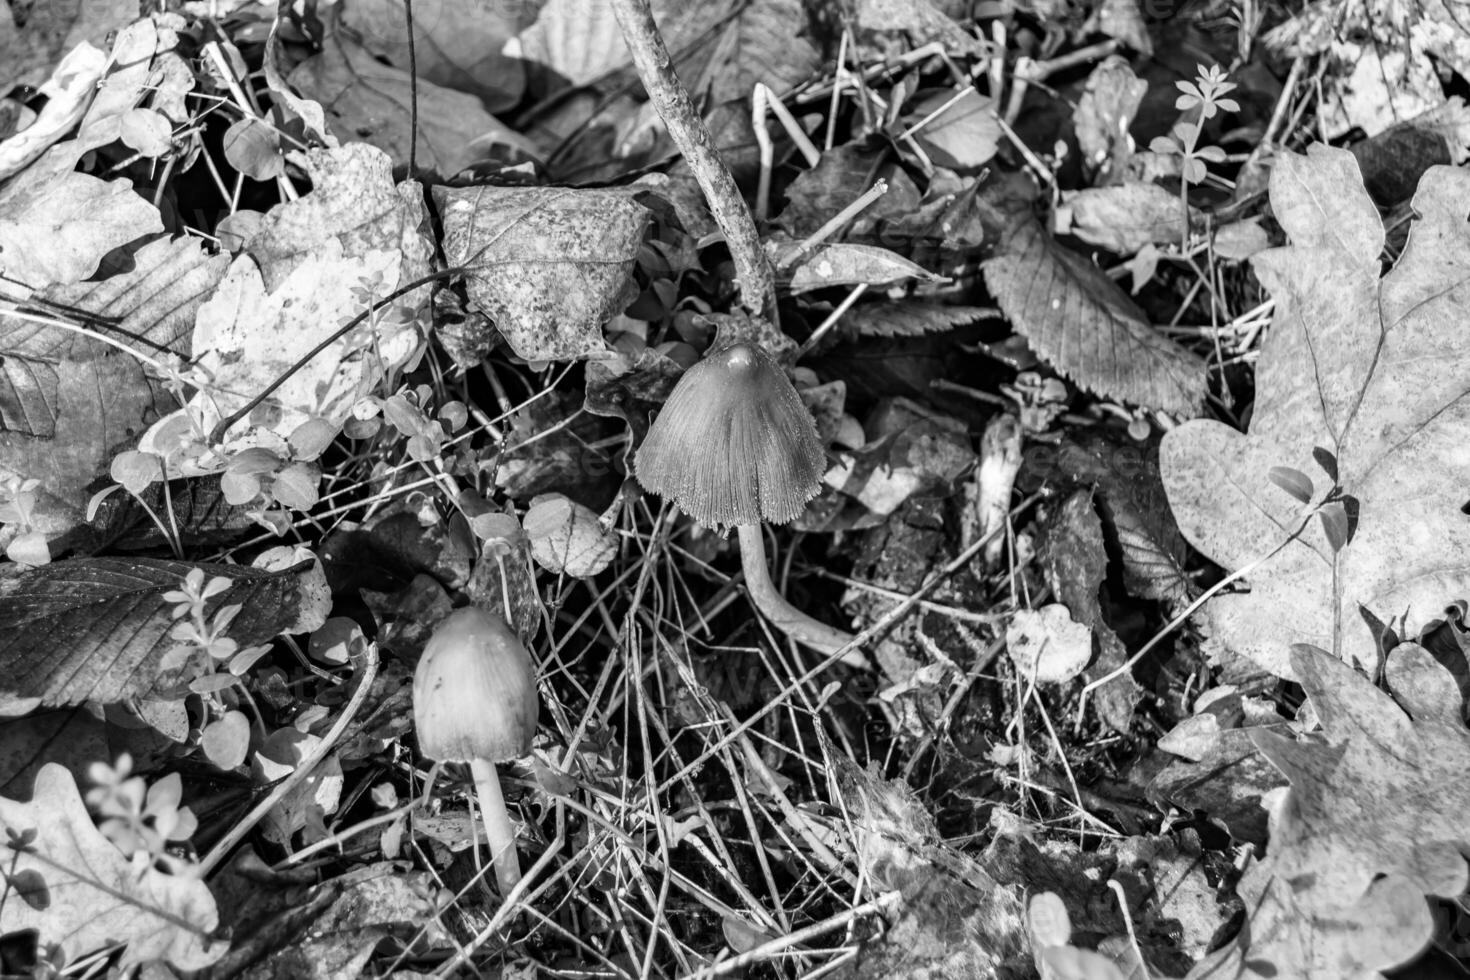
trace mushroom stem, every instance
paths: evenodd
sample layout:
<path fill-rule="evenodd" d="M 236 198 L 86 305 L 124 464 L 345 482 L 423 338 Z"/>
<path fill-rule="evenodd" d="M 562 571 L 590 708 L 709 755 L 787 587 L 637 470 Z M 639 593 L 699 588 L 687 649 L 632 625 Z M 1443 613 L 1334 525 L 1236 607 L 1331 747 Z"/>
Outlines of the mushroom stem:
<path fill-rule="evenodd" d="M 832 655 L 853 642 L 853 635 L 821 622 L 794 607 L 776 588 L 769 574 L 765 544 L 761 526 L 756 524 L 740 524 L 737 528 L 746 585 L 755 606 L 777 628 L 795 640 L 823 654 Z M 856 649 L 850 649 L 843 656 L 843 662 L 862 669 L 870 666 L 866 656 Z"/>
<path fill-rule="evenodd" d="M 475 785 L 490 854 L 502 898 L 506 898 L 521 879 L 521 871 L 517 852 L 515 831 L 509 819 L 496 769 L 493 763 L 483 759 L 475 759 L 470 762 L 471 773 Z"/>

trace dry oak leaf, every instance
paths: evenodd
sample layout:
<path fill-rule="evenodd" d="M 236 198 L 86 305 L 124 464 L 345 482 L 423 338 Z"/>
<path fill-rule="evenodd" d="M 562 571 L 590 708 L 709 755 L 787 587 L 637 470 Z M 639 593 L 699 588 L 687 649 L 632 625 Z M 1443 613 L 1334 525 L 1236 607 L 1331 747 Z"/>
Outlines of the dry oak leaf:
<path fill-rule="evenodd" d="M 204 881 L 133 864 L 95 828 L 69 771 L 51 762 L 38 772 L 31 801 L 23 803 L 0 797 L 0 865 L 4 866 L 7 900 L 0 907 L 0 934 L 35 929 L 40 949 L 58 946 L 67 961 L 114 944 L 126 943 L 117 969 L 162 960 L 182 970 L 198 970 L 216 961 L 227 949 L 225 941 L 209 939 L 218 922 L 216 903 Z"/>
<path fill-rule="evenodd" d="M 1460 717 L 1463 699 L 1452 675 L 1418 644 L 1402 644 L 1389 654 L 1387 675 L 1394 697 L 1378 688 L 1358 671 L 1320 650 L 1301 644 L 1291 651 L 1294 668 L 1322 724 L 1326 739 L 1294 739 L 1262 727 L 1250 730 L 1257 748 L 1289 779 L 1290 832 L 1275 827 L 1270 844 L 1278 873 L 1297 883 L 1311 879 L 1311 890 L 1334 902 L 1362 895 L 1378 875 L 1395 875 L 1412 883 L 1420 894 L 1454 898 L 1470 886 L 1470 870 L 1461 855 L 1470 853 L 1470 787 L 1463 774 L 1470 770 L 1470 735 Z"/>
<path fill-rule="evenodd" d="M 1410 883 L 1391 875 L 1374 882 L 1365 893 L 1326 910 L 1302 905 L 1295 896 L 1292 883 L 1278 875 L 1270 858 L 1250 865 L 1235 889 L 1245 908 L 1247 921 L 1233 941 L 1206 956 L 1185 976 L 1189 980 L 1385 980 L 1383 971 L 1414 959 L 1430 940 L 1427 907 Z"/>
<path fill-rule="evenodd" d="M 396 315 L 367 320 L 291 373 L 305 357 L 361 312 L 366 295 L 381 296 L 402 262 L 399 252 L 383 249 L 359 257 L 345 256 L 337 239 L 329 239 L 300 263 L 276 290 L 268 290 L 254 261 L 247 254 L 235 258 L 213 295 L 198 310 L 192 341 L 199 389 L 186 406 L 163 417 L 144 434 L 137 448 L 163 458 L 169 476 L 195 476 L 224 470 L 235 452 L 264 447 L 283 459 L 293 458 L 290 436 L 305 423 L 320 419 L 335 428 L 347 419 L 353 405 L 380 381 L 387 371 L 407 362 L 421 341 L 414 323 Z M 284 376 L 269 397 L 225 434 L 225 452 L 196 440 L 193 433 L 210 431 Z"/>
<path fill-rule="evenodd" d="M 1160 469 L 1172 509 L 1188 542 L 1218 564 L 1235 571 L 1259 561 L 1247 575 L 1251 591 L 1217 596 L 1204 611 L 1214 640 L 1280 677 L 1296 679 L 1287 651 L 1292 643 L 1309 643 L 1368 665 L 1378 656 L 1366 613 L 1383 622 L 1404 616 L 1409 635 L 1470 587 L 1470 519 L 1462 512 L 1470 479 L 1470 382 L 1456 354 L 1470 330 L 1470 229 L 1465 220 L 1470 174 L 1444 166 L 1427 171 L 1412 202 L 1417 215 L 1406 249 L 1391 272 L 1379 278 L 1384 229 L 1349 152 L 1315 145 L 1306 156 L 1282 154 L 1269 183 L 1273 208 L 1293 244 L 1256 255 L 1252 265 L 1275 299 L 1276 311 L 1257 364 L 1255 406 L 1248 435 L 1210 419 L 1191 421 L 1165 435 Z M 1273 467 L 1288 467 L 1310 478 L 1316 507 L 1338 482 L 1352 534 L 1336 554 L 1320 521 L 1269 477 Z"/>
<path fill-rule="evenodd" d="M 1403 644 L 1390 653 L 1385 672 L 1394 697 L 1330 654 L 1302 644 L 1292 650 L 1293 667 L 1322 723 L 1323 734 L 1295 740 L 1261 726 L 1248 733 L 1260 751 L 1290 780 L 1290 789 L 1271 811 L 1269 856 L 1249 868 L 1237 888 L 1250 920 L 1238 941 L 1210 955 L 1189 974 L 1190 979 L 1291 977 L 1306 980 L 1367 980 L 1414 959 L 1435 933 L 1435 920 L 1424 896 L 1458 897 L 1470 882 L 1464 854 L 1470 853 L 1469 796 L 1463 775 L 1470 766 L 1470 737 L 1461 718 L 1463 699 L 1452 675 L 1418 644 Z"/>
<path fill-rule="evenodd" d="M 414 37 L 406 37 L 404 9 L 400 0 L 356 0 L 342 11 L 343 25 L 359 34 L 364 47 L 390 64 L 406 69 L 413 59 L 420 79 L 478 97 L 489 112 L 511 110 L 519 101 L 526 87 L 525 66 L 503 48 L 522 26 L 521 20 L 533 8 L 519 4 L 487 4 L 480 0 L 421 0 L 413 5 Z M 411 59 L 409 48 L 411 41 L 414 48 Z"/>

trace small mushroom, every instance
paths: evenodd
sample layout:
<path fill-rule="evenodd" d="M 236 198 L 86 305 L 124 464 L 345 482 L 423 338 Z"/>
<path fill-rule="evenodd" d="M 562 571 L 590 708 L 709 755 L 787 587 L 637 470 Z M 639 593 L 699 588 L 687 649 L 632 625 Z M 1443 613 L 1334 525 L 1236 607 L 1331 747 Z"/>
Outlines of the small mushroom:
<path fill-rule="evenodd" d="M 812 417 L 775 359 L 757 347 L 742 342 L 715 352 L 685 372 L 666 402 L 635 456 L 636 477 L 647 491 L 669 498 L 701 524 L 722 531 L 731 526 L 737 529 L 745 578 L 753 603 L 773 625 L 801 643 L 829 656 L 852 644 L 852 635 L 822 623 L 791 605 L 774 586 L 768 570 L 761 522 L 787 523 L 795 519 L 818 492 L 825 459 Z M 845 662 L 866 666 L 868 660 L 858 651 L 848 651 Z"/>
<path fill-rule="evenodd" d="M 509 820 L 495 765 L 529 753 L 539 710 L 533 662 L 521 642 L 501 618 L 473 606 L 454 611 L 440 623 L 427 644 L 415 670 L 413 686 L 413 712 L 420 748 L 424 755 L 439 762 L 468 762 L 475 786 L 490 852 L 502 896 L 508 895 L 521 878 L 514 828 Z"/>

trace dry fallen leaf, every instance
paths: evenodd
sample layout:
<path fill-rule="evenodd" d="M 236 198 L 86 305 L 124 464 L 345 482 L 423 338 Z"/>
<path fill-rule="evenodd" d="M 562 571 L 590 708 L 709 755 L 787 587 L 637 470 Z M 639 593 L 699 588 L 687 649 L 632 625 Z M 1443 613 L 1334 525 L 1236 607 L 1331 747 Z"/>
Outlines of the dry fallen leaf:
<path fill-rule="evenodd" d="M 1178 195 L 1157 184 L 1135 181 L 1106 187 L 1088 188 L 1065 195 L 1063 206 L 1056 213 L 1059 232 L 1072 234 L 1089 244 L 1104 248 L 1120 255 L 1131 255 L 1147 244 L 1177 243 L 1184 230 L 1186 216 L 1195 217 Z"/>
<path fill-rule="evenodd" d="M 1248 567 L 1250 591 L 1216 596 L 1205 610 L 1214 641 L 1277 675 L 1292 679 L 1289 645 L 1307 642 L 1364 664 L 1374 664 L 1378 653 L 1364 610 L 1384 622 L 1403 616 L 1410 634 L 1470 588 L 1470 527 L 1462 510 L 1470 480 L 1470 385 L 1455 354 L 1470 322 L 1470 230 L 1463 219 L 1470 174 L 1442 166 L 1427 172 L 1412 203 L 1419 217 L 1395 269 L 1379 279 L 1384 230 L 1348 152 L 1317 146 L 1306 156 L 1282 154 L 1271 177 L 1272 207 L 1293 244 L 1257 255 L 1252 262 L 1276 301 L 1276 312 L 1258 360 L 1256 402 L 1248 435 L 1209 419 L 1190 422 L 1166 434 L 1160 466 L 1172 508 L 1189 543 L 1230 571 Z M 1275 466 L 1306 476 L 1314 489 L 1310 506 L 1322 505 L 1336 483 L 1343 497 L 1348 542 L 1336 552 L 1323 524 L 1270 477 Z"/>
<path fill-rule="evenodd" d="M 1037 352 L 1076 383 L 1102 396 L 1192 417 L 1201 405 L 1206 391 L 1204 364 L 1199 357 L 1155 330 L 1135 303 L 1090 260 L 1057 244 L 1028 213 L 1012 224 L 1002 238 L 996 256 L 984 264 L 985 280 L 1000 306 Z"/>
<path fill-rule="evenodd" d="M 136 0 L 46 0 L 40 3 L 8 4 L 0 8 L 0 91 L 9 91 L 16 85 L 40 84 L 63 54 L 86 42 L 105 48 L 108 35 L 136 18 L 139 10 Z"/>
<path fill-rule="evenodd" d="M 382 64 L 349 32 L 340 28 L 330 31 L 324 39 L 322 51 L 293 69 L 288 79 L 303 95 L 325 107 L 329 121 L 342 137 L 361 139 L 387 152 L 397 164 L 406 164 L 413 135 L 410 129 L 412 91 L 410 77 L 405 68 Z M 524 138 L 491 115 L 477 96 L 420 80 L 417 87 L 417 165 L 450 177 L 485 155 L 492 143 L 505 143 L 536 155 Z"/>
<path fill-rule="evenodd" d="M 1342 900 L 1363 894 L 1377 875 L 1395 875 L 1414 885 L 1420 894 L 1453 898 L 1470 886 L 1470 872 L 1460 854 L 1470 852 L 1470 787 L 1462 775 L 1470 769 L 1470 735 L 1460 717 L 1463 700 L 1451 674 L 1417 644 L 1403 644 L 1390 653 L 1388 679 L 1399 702 L 1349 666 L 1322 651 L 1301 645 L 1292 650 L 1293 666 L 1323 726 L 1325 738 L 1294 739 L 1260 727 L 1250 732 L 1257 747 L 1292 782 L 1289 796 L 1290 830 L 1273 832 L 1271 849 L 1277 873 L 1296 882 L 1311 877 L 1311 889 L 1327 900 Z"/>
<path fill-rule="evenodd" d="M 218 922 L 215 900 L 203 880 L 133 865 L 93 824 L 70 772 L 57 764 L 46 764 L 37 775 L 32 799 L 23 803 L 0 797 L 0 825 L 6 837 L 0 845 L 8 894 L 0 909 L 0 933 L 35 929 L 41 950 L 56 944 L 68 960 L 113 944 L 125 944 L 119 969 L 160 960 L 184 970 L 198 970 L 217 960 L 227 949 L 226 941 L 209 939 Z"/>
<path fill-rule="evenodd" d="M 941 281 L 941 277 L 889 250 L 875 246 L 846 243 L 819 246 L 809 255 L 798 259 L 790 269 L 789 291 L 794 295 L 818 289 L 859 284 L 882 288 L 892 287 L 910 280 L 925 284 Z M 786 245 L 774 247 L 767 245 L 779 269 L 784 263 L 780 260 L 796 250 Z"/>
<path fill-rule="evenodd" d="M 0 703 L 8 713 L 20 713 L 38 704 L 77 704 L 87 700 L 109 703 L 147 695 L 159 680 L 159 659 L 177 643 L 169 635 L 173 622 L 164 594 L 177 588 L 190 569 L 203 568 L 209 576 L 227 577 L 232 586 L 212 600 L 210 613 L 223 604 L 244 605 L 225 633 L 242 647 L 268 641 L 281 633 L 314 630 L 327 618 L 331 599 L 319 563 L 274 573 L 239 565 L 211 565 L 150 559 L 86 558 L 58 562 L 24 574 L 0 579 L 0 635 L 7 639 L 0 657 Z"/>
<path fill-rule="evenodd" d="M 1113 673 L 1128 660 L 1127 650 L 1107 620 L 1099 592 L 1109 572 L 1103 525 L 1098 515 L 1092 490 L 1077 490 L 1057 510 L 1053 523 L 1049 525 L 1039 550 L 1052 589 L 1063 609 L 1095 638 L 1097 656 L 1085 676 L 1090 683 Z M 1097 689 L 1099 715 L 1116 731 L 1128 733 L 1141 693 L 1130 672 L 1125 671 Z M 1081 665 L 1088 665 L 1094 644 L 1089 641 Z M 1116 527 L 1117 537 L 1124 537 L 1124 528 Z"/>
<path fill-rule="evenodd" d="M 47 100 L 34 121 L 24 129 L 0 142 L 0 181 L 18 173 L 74 128 L 92 100 L 107 63 L 107 56 L 100 50 L 84 42 L 68 53 L 39 91 Z"/>
<path fill-rule="evenodd" d="M 524 93 L 526 82 L 524 65 L 504 50 L 506 44 L 524 25 L 513 15 L 530 13 L 531 5 L 487 4 L 480 0 L 416 0 L 412 7 L 414 59 L 419 78 L 439 86 L 476 95 L 491 113 L 513 108 Z M 343 5 L 342 22 L 372 54 L 403 70 L 409 68 L 410 60 L 404 8 L 398 0 L 355 0 Z"/>
<path fill-rule="evenodd" d="M 1136 77 L 1125 58 L 1115 54 L 1101 62 L 1089 75 L 1073 121 L 1085 171 L 1095 177 L 1094 186 L 1104 186 L 1122 179 L 1135 148 L 1129 130 L 1148 88 L 1147 82 Z"/>
<path fill-rule="evenodd" d="M 953 170 L 972 173 L 992 159 L 1004 134 L 996 114 L 993 99 L 980 95 L 974 87 L 968 86 L 958 92 L 946 89 L 919 96 L 903 119 L 904 130 L 913 129 L 913 135 L 935 164 Z"/>
<path fill-rule="evenodd" d="M 87 174 L 72 172 L 36 184 L 17 183 L 17 189 L 0 190 L 0 270 L 6 277 L 8 290 L 27 287 L 34 289 L 79 282 L 95 273 L 103 256 L 114 249 L 164 229 L 158 210 L 137 194 L 131 182 L 123 177 L 109 182 Z"/>
<path fill-rule="evenodd" d="M 1248 868 L 1237 888 L 1249 918 L 1236 941 L 1208 956 L 1189 975 L 1189 980 L 1290 977 L 1306 980 L 1378 980 L 1383 972 L 1410 962 L 1429 944 L 1436 922 L 1425 896 L 1456 897 L 1470 884 L 1464 853 L 1470 850 L 1470 833 L 1463 817 L 1470 805 L 1463 774 L 1470 763 L 1470 738 L 1461 719 L 1462 698 L 1451 674 L 1417 644 L 1404 644 L 1389 656 L 1388 679 L 1400 703 L 1333 655 L 1301 645 L 1292 650 L 1294 669 L 1323 724 L 1323 734 L 1293 739 L 1262 728 L 1251 729 L 1252 741 L 1292 783 L 1272 809 L 1268 855 Z"/>
<path fill-rule="evenodd" d="M 489 315 L 516 354 L 528 360 L 575 359 L 606 348 L 601 325 L 629 302 L 630 277 L 650 213 L 629 194 L 615 189 L 531 188 L 479 186 L 462 188 L 434 187 L 444 226 L 444 249 L 449 263 L 473 269 L 465 276 L 471 303 Z"/>

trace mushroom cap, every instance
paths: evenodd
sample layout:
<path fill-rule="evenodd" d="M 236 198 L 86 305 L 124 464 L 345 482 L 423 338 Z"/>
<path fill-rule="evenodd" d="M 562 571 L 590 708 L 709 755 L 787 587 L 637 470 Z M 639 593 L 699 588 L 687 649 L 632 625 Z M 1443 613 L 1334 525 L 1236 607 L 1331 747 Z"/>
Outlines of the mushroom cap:
<path fill-rule="evenodd" d="M 777 361 L 756 346 L 741 343 L 716 351 L 685 372 L 665 403 L 635 457 L 636 477 L 647 491 L 669 498 L 701 524 L 718 529 L 761 522 L 786 523 L 796 518 L 819 490 L 824 456 L 813 418 Z"/>
<path fill-rule="evenodd" d="M 501 618 L 476 607 L 465 607 L 452 613 L 437 626 L 415 669 L 413 685 L 413 712 L 420 748 L 427 757 L 440 761 L 466 762 L 481 759 L 500 763 L 529 753 L 539 711 L 534 664 L 520 640 Z"/>

